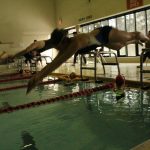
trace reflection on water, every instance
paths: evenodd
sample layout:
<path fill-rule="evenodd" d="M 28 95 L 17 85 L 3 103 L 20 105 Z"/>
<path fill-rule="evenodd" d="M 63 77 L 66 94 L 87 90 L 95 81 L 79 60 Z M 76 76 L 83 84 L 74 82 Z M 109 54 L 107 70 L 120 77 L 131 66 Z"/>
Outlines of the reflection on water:
<path fill-rule="evenodd" d="M 1 139 L 0 142 L 1 147 L 5 147 L 5 150 L 16 149 L 18 147 L 22 150 L 49 150 L 49 146 L 53 150 L 76 150 L 80 149 L 93 150 L 128 150 L 132 147 L 150 138 L 150 91 L 142 91 L 138 89 L 125 89 L 125 96 L 119 100 L 116 100 L 116 93 L 112 90 L 107 90 L 99 91 L 90 95 L 85 96 L 85 95 L 72 98 L 70 100 L 53 103 L 39 107 L 17 111 L 9 114 L 1 115 L 0 120 L 1 124 L 0 133 L 7 141 Z M 1 93 L 0 95 L 0 99 L 2 107 L 6 107 L 13 106 L 24 103 L 28 103 L 40 99 L 50 98 L 94 87 L 100 85 L 93 83 L 86 83 L 80 82 L 70 86 L 65 86 L 62 84 L 57 84 L 46 85 L 39 87 L 30 95 L 25 97 L 22 93 L 26 92 L 22 90 L 5 94 Z M 20 131 L 24 131 L 21 134 L 21 142 L 20 139 Z"/>
<path fill-rule="evenodd" d="M 31 133 L 26 132 L 28 131 L 23 131 L 21 134 L 22 139 L 23 143 L 23 147 L 22 145 L 20 150 L 38 150 L 36 147 L 36 145 L 34 139 L 30 134 Z"/>
<path fill-rule="evenodd" d="M 124 119 L 128 121 L 135 122 L 133 123 L 142 122 L 150 125 L 150 91 L 143 91 L 139 89 L 126 89 L 125 92 L 125 97 L 121 98 L 118 102 L 116 98 L 116 93 L 112 91 L 104 91 L 101 93 L 97 92 L 96 94 L 89 96 L 91 97 L 86 97 L 86 101 L 88 110 L 92 110 L 95 109 L 94 106 L 97 107 L 97 111 L 102 115 L 109 118 L 110 116 L 114 119 L 115 116 L 118 119 Z"/>
<path fill-rule="evenodd" d="M 0 108 L 4 108 L 2 109 L 10 107 L 10 104 L 7 102 L 2 102 L 2 107 Z"/>

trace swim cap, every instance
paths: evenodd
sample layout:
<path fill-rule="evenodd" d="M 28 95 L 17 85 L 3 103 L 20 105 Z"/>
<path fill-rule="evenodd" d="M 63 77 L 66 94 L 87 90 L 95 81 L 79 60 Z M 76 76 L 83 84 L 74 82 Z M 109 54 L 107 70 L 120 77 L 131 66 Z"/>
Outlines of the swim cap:
<path fill-rule="evenodd" d="M 122 87 L 125 83 L 125 77 L 124 76 L 119 74 L 119 76 L 118 74 L 115 80 L 116 86 L 118 87 Z"/>
<path fill-rule="evenodd" d="M 70 78 L 71 79 L 77 78 L 76 77 L 76 73 L 72 72 L 72 74 L 71 72 L 69 76 Z"/>

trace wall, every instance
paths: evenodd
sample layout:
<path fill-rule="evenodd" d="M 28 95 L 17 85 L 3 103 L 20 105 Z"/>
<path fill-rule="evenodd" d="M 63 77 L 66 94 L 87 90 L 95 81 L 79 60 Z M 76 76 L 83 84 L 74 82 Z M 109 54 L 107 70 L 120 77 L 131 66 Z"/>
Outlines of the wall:
<path fill-rule="evenodd" d="M 77 1 L 69 0 L 56 0 L 56 14 L 57 26 L 60 27 L 68 27 L 73 26 L 77 24 L 82 24 L 82 23 L 101 18 L 125 11 L 127 10 L 126 4 L 126 0 L 108 0 L 110 1 L 104 0 L 75 0 Z M 148 0 L 142 0 L 144 1 L 144 5 L 150 4 L 150 1 Z M 87 18 L 86 20 L 80 21 L 78 20 L 82 18 Z M 58 24 L 59 19 L 60 20 L 62 20 L 62 24 Z M 91 14 L 92 16 L 92 18 L 90 18 Z M 89 17 L 89 20 L 88 18 Z"/>
<path fill-rule="evenodd" d="M 43 39 L 47 39 L 48 36 L 55 27 L 56 26 L 55 21 L 55 9 L 54 0 L 4 0 L 0 0 L 0 41 L 5 42 L 13 42 L 13 44 L 0 44 L 0 52 L 4 49 L 10 53 L 20 50 L 24 48 L 28 45 L 33 42 L 34 39 L 40 40 Z"/>
<path fill-rule="evenodd" d="M 126 0 L 108 0 L 110 1 L 102 0 L 75 0 L 77 1 L 71 0 L 31 0 L 0 0 L 0 41 L 5 42 L 11 42 L 14 44 L 6 44 L 4 45 L 0 44 L 0 52 L 3 50 L 9 51 L 10 54 L 23 49 L 31 43 L 35 39 L 39 40 L 43 39 L 47 39 L 48 36 L 51 32 L 56 26 L 56 21 L 58 27 L 68 27 L 83 23 L 84 21 L 79 22 L 79 18 L 85 17 L 91 15 L 94 17 L 85 21 L 88 21 L 118 13 L 126 10 Z M 149 0 L 144 0 L 144 5 L 149 4 L 150 2 Z M 62 20 L 62 24 L 58 26 L 58 20 Z"/>

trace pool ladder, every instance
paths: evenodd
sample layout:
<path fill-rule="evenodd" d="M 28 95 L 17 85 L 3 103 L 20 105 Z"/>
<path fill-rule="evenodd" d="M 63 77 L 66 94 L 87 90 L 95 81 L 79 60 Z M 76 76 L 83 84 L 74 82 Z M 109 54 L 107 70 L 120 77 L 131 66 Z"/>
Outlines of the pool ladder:
<path fill-rule="evenodd" d="M 118 70 L 118 74 L 120 74 L 120 70 L 119 63 L 117 57 L 117 55 L 113 52 L 109 51 L 111 52 L 100 51 L 100 53 L 97 49 L 93 51 L 92 52 L 80 54 L 81 55 L 80 60 L 80 74 L 82 79 L 83 77 L 82 69 L 83 71 L 83 69 L 90 70 L 94 70 L 94 78 L 95 82 L 96 80 L 97 71 L 96 73 L 97 62 L 96 64 L 97 57 L 100 57 L 102 66 L 103 66 L 104 75 L 106 74 L 105 67 L 107 65 L 116 65 Z M 94 56 L 94 66 L 92 67 L 87 67 L 83 66 L 82 59 L 84 54 L 93 54 Z M 109 54 L 109 55 L 111 54 L 115 56 L 115 61 L 114 63 L 110 63 L 106 62 L 105 58 L 102 56 L 105 54 Z"/>
<path fill-rule="evenodd" d="M 96 60 L 97 54 L 96 50 L 94 51 L 92 51 L 87 53 L 79 54 L 81 55 L 80 60 L 80 74 L 82 79 L 83 77 L 82 69 L 83 71 L 83 69 L 86 70 L 84 69 L 89 70 L 94 70 L 94 79 L 96 82 L 96 66 L 97 68 Z M 94 57 L 94 67 L 87 67 L 83 66 L 82 59 L 83 59 L 83 55 L 84 55 L 87 54 L 92 55 L 93 53 Z"/>
<path fill-rule="evenodd" d="M 143 74 L 146 73 L 150 73 L 150 70 L 144 70 L 143 67 L 143 55 L 148 51 L 150 51 L 150 48 L 146 48 L 142 49 L 142 52 L 140 56 L 140 84 L 142 89 L 144 87 L 143 82 Z"/>
<path fill-rule="evenodd" d="M 120 73 L 120 69 L 118 60 L 117 56 L 114 52 L 110 51 L 107 52 L 103 51 L 101 52 L 99 52 L 98 55 L 100 57 L 103 68 L 104 74 L 106 74 L 105 67 L 106 66 L 110 65 L 113 66 L 117 66 L 118 72 L 119 75 Z M 102 56 L 105 54 L 114 55 L 115 59 L 115 62 L 111 62 L 111 63 L 106 62 L 105 58 Z"/>
<path fill-rule="evenodd" d="M 21 56 L 17 58 L 16 61 L 16 66 L 18 70 L 19 71 L 23 70 L 24 58 L 25 57 Z"/>

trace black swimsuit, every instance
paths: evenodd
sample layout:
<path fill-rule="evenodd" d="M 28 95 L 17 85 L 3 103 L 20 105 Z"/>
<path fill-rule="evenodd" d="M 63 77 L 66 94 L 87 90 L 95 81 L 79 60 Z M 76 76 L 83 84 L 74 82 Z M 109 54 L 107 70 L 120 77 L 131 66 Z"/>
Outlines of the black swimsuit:
<path fill-rule="evenodd" d="M 109 34 L 112 29 L 112 27 L 110 26 L 103 26 L 105 27 L 100 27 L 99 30 L 100 30 L 99 34 L 96 35 L 96 39 L 102 44 L 104 44 L 102 45 L 108 44 L 109 40 Z"/>
<path fill-rule="evenodd" d="M 77 50 L 79 51 L 76 52 L 80 54 L 89 53 L 91 51 L 96 49 L 99 45 L 95 44 L 90 46 Z"/>
<path fill-rule="evenodd" d="M 31 61 L 33 58 L 32 54 L 31 53 L 31 52 L 24 54 L 25 60 L 26 65 L 29 60 L 29 63 L 31 63 Z"/>
<path fill-rule="evenodd" d="M 53 48 L 53 46 L 51 40 L 49 39 L 50 40 L 45 40 L 45 46 L 43 48 L 39 49 L 38 50 L 39 53 L 43 53 L 42 52 L 51 48 Z"/>

